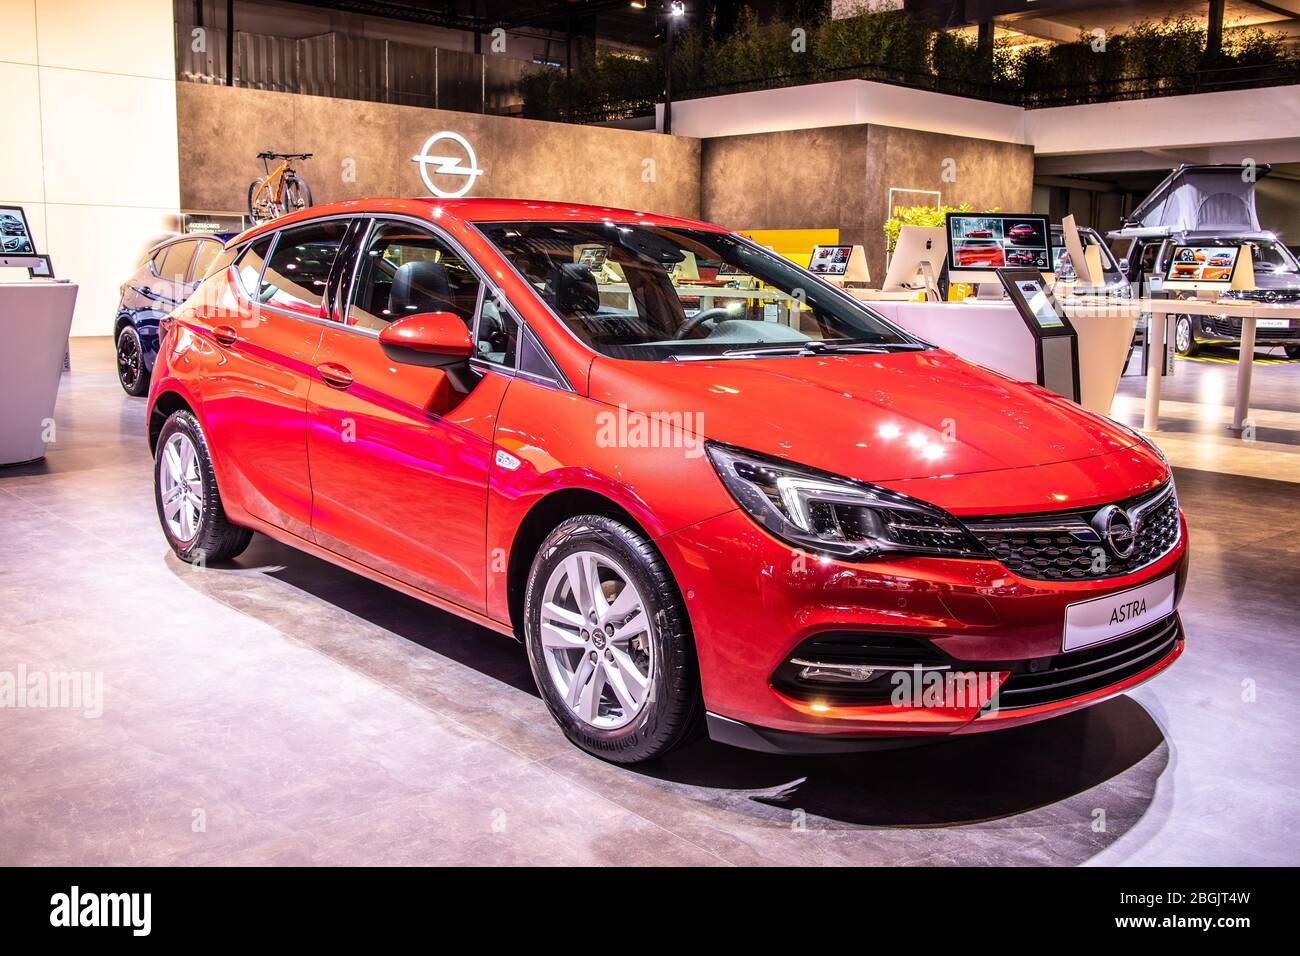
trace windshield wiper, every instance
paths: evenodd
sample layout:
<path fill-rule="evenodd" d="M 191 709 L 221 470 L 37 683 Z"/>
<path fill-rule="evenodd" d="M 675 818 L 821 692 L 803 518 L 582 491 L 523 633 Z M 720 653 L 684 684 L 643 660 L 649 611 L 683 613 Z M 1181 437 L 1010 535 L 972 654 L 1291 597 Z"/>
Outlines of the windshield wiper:
<path fill-rule="evenodd" d="M 862 341 L 847 341 L 841 342 L 822 340 L 812 340 L 806 344 L 807 350 L 814 354 L 829 354 L 849 352 L 876 353 L 882 353 L 925 350 L 932 347 L 923 343 L 885 343 Z"/>

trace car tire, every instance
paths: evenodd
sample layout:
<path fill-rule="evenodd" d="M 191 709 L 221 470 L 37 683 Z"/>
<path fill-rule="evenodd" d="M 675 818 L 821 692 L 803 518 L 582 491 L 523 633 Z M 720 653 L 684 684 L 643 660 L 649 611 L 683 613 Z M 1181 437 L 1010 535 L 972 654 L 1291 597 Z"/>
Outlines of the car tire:
<path fill-rule="evenodd" d="M 1175 349 L 1178 354 L 1189 357 L 1197 355 L 1201 350 L 1200 345 L 1197 340 L 1191 318 L 1185 315 L 1177 319 L 1175 327 Z"/>
<path fill-rule="evenodd" d="M 703 706 L 690 622 L 681 594 L 662 556 L 646 537 L 611 517 L 585 514 L 567 519 L 548 534 L 531 565 L 524 601 L 525 642 L 532 673 L 550 713 L 570 740 L 584 751 L 610 762 L 625 764 L 653 759 L 694 738 L 702 727 Z M 585 598 L 571 583 L 600 581 L 600 597 Z"/>
<path fill-rule="evenodd" d="M 1300 360 L 1300 345 L 1284 345 L 1284 351 L 1288 359 L 1296 360 Z"/>
<path fill-rule="evenodd" d="M 125 393 L 136 398 L 147 394 L 150 382 L 150 372 L 145 362 L 142 343 L 134 325 L 128 323 L 119 332 L 116 344 L 116 358 L 119 381 Z"/>
<path fill-rule="evenodd" d="M 205 436 L 195 416 L 187 410 L 177 410 L 164 423 L 157 442 L 154 467 L 155 502 L 162 529 L 172 549 L 181 560 L 197 565 L 228 560 L 243 552 L 251 540 L 252 532 L 231 523 L 225 514 Z"/>

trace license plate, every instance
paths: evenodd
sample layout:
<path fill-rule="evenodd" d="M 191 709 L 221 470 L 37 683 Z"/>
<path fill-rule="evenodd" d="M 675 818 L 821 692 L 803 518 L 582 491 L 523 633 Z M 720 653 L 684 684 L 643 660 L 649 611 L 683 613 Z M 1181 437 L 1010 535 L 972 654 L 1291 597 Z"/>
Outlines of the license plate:
<path fill-rule="evenodd" d="M 1105 642 L 1137 631 L 1171 614 L 1174 608 L 1175 575 L 1168 576 L 1141 586 L 1088 601 L 1069 605 L 1066 610 L 1066 619 L 1062 650 L 1069 651 Z"/>
<path fill-rule="evenodd" d="M 1257 319 L 1256 324 L 1256 329 L 1286 329 L 1290 327 L 1290 320 L 1282 319 Z"/>

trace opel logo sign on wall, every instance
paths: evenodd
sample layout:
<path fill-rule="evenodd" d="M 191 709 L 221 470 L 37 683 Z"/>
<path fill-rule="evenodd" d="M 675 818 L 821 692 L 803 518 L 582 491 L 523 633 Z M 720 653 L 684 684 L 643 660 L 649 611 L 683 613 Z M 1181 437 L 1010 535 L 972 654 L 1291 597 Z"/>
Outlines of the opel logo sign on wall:
<path fill-rule="evenodd" d="M 1136 535 L 1131 518 L 1124 510 L 1114 505 L 1108 505 L 1100 510 L 1093 519 L 1093 527 L 1103 539 L 1114 556 L 1120 559 L 1126 559 L 1132 555 L 1136 544 Z"/>
<path fill-rule="evenodd" d="M 460 134 L 449 131 L 441 131 L 431 136 L 424 144 L 420 153 L 411 158 L 417 164 L 423 181 L 430 193 L 440 198 L 458 198 L 464 196 L 483 172 L 478 166 L 476 155 L 470 143 Z M 461 179 L 458 188 L 446 189 L 449 180 L 445 177 L 457 177 Z M 447 143 L 435 153 L 431 152 L 439 143 Z"/>

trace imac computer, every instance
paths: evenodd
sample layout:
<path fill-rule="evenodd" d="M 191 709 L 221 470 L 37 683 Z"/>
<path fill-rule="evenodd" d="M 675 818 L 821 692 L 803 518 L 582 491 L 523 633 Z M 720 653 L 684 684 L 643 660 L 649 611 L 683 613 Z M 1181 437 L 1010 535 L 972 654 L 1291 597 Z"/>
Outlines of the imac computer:
<path fill-rule="evenodd" d="M 944 266 L 948 255 L 947 231 L 942 227 L 928 227 L 905 225 L 901 229 L 882 286 L 881 292 L 896 292 L 925 290 L 928 298 L 938 301 L 937 278 Z"/>

